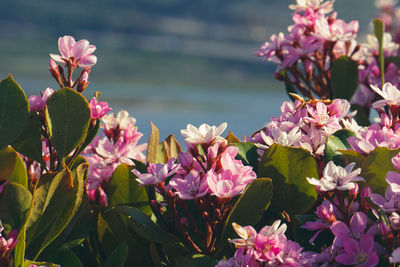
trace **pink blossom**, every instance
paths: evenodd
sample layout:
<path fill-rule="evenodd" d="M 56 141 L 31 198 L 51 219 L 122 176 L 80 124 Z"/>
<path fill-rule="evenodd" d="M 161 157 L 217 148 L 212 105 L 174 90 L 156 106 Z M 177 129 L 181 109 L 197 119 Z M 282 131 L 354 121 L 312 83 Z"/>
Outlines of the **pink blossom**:
<path fill-rule="evenodd" d="M 400 153 L 398 154 L 397 155 L 393 157 L 391 161 L 393 165 L 396 169 L 400 171 Z"/>
<path fill-rule="evenodd" d="M 94 96 L 90 101 L 89 104 L 91 116 L 92 119 L 99 119 L 101 118 L 111 110 L 111 108 L 109 107 L 107 102 L 97 102 L 97 100 Z"/>
<path fill-rule="evenodd" d="M 240 160 L 236 160 L 235 158 L 239 150 L 235 147 L 228 147 L 222 154 L 219 162 L 221 167 L 219 170 L 215 168 L 216 164 L 214 165 L 214 169 L 207 172 L 204 179 L 206 179 L 209 187 L 212 193 L 213 194 L 219 197 L 225 197 L 227 198 L 235 196 L 243 192 L 245 188 L 252 180 L 256 179 L 256 174 L 252 170 L 252 166 L 243 166 L 243 164 Z"/>
<path fill-rule="evenodd" d="M 135 179 L 139 182 L 139 185 L 154 185 L 162 182 L 167 178 L 171 176 L 176 173 L 180 165 L 174 163 L 175 159 L 171 158 L 166 164 L 159 163 L 155 164 L 153 163 L 149 163 L 148 170 L 147 168 L 148 173 L 141 173 L 135 169 L 131 171 L 139 178 Z"/>
<path fill-rule="evenodd" d="M 41 96 L 39 96 L 33 95 L 29 97 L 29 105 L 31 110 L 34 111 L 42 111 L 45 107 L 48 97 L 54 93 L 54 90 L 50 88 L 45 89 L 47 90 L 41 92 Z"/>
<path fill-rule="evenodd" d="M 175 194 L 179 196 L 182 199 L 192 199 L 199 198 L 205 195 L 209 192 L 209 188 L 206 179 L 201 177 L 201 174 L 197 170 L 193 169 L 185 175 L 178 174 L 173 177 L 169 183 L 170 186 L 176 190 Z"/>
<path fill-rule="evenodd" d="M 97 63 L 97 57 L 91 54 L 97 49 L 94 45 L 90 45 L 88 41 L 84 39 L 77 42 L 75 40 L 72 36 L 64 36 L 59 38 L 58 43 L 59 50 L 62 55 L 50 54 L 50 55 L 53 60 L 60 63 L 66 63 L 70 60 L 79 67 L 86 67 L 91 66 Z"/>
<path fill-rule="evenodd" d="M 264 226 L 256 236 L 254 240 L 254 255 L 257 260 L 262 262 L 266 262 L 275 260 L 277 256 L 284 248 L 287 240 L 284 234 L 286 230 L 286 224 L 282 224 L 280 227 L 280 220 L 276 220 L 271 226 Z"/>
<path fill-rule="evenodd" d="M 336 260 L 341 263 L 347 265 L 354 265 L 366 267 L 372 267 L 377 265 L 379 261 L 378 255 L 374 250 L 374 241 L 373 236 L 369 235 L 362 235 L 359 242 L 351 238 L 346 239 L 344 242 L 344 252 L 335 257 Z"/>
<path fill-rule="evenodd" d="M 91 189 L 87 188 L 87 193 L 89 201 L 94 202 L 95 202 L 100 205 L 107 207 L 108 205 L 108 198 L 106 194 L 100 185 L 95 188 Z"/>
<path fill-rule="evenodd" d="M 328 41 L 349 41 L 355 38 L 358 31 L 359 27 L 358 21 L 352 21 L 348 24 L 344 21 L 339 19 L 335 19 L 332 23 L 329 23 L 327 17 L 321 17 L 316 20 L 315 25 L 315 31 L 314 36 L 321 39 Z"/>
<path fill-rule="evenodd" d="M 239 236 L 240 238 L 233 239 L 229 240 L 230 242 L 234 244 L 236 248 L 246 247 L 250 247 L 254 245 L 254 239 L 257 234 L 256 230 L 251 226 L 247 226 L 243 227 L 239 225 L 236 223 L 232 223 L 232 225 L 235 231 Z"/>
<path fill-rule="evenodd" d="M 310 115 L 311 116 L 305 118 L 308 122 L 312 122 L 316 124 L 320 127 L 326 126 L 332 129 L 336 129 L 337 130 L 342 128 L 339 123 L 339 119 L 335 116 L 331 116 L 328 112 L 328 108 L 323 102 L 319 101 L 314 108 L 312 105 L 307 104 L 307 109 Z"/>
<path fill-rule="evenodd" d="M 310 240 L 309 242 L 312 243 L 314 242 L 319 233 L 325 229 L 330 229 L 335 221 L 336 221 L 335 214 L 336 210 L 334 206 L 330 201 L 326 200 L 324 200 L 322 204 L 318 206 L 315 213 L 319 219 L 317 221 L 313 222 L 307 222 L 301 227 L 313 231 L 318 230 Z"/>
<path fill-rule="evenodd" d="M 354 182 L 362 181 L 366 182 L 364 178 L 357 176 L 361 173 L 361 169 L 359 168 L 353 171 L 355 164 L 354 162 L 350 164 L 344 168 L 340 166 L 336 166 L 333 161 L 329 161 L 325 167 L 323 172 L 323 176 L 321 179 L 309 178 L 307 176 L 307 180 L 309 183 L 318 187 L 320 191 L 344 190 L 352 190 L 355 186 Z"/>
<path fill-rule="evenodd" d="M 309 9 L 320 10 L 324 13 L 328 13 L 332 11 L 333 9 L 333 4 L 334 0 L 330 1 L 318 0 L 296 0 L 296 5 L 289 5 L 289 9 L 296 10 L 297 12 L 302 11 Z"/>

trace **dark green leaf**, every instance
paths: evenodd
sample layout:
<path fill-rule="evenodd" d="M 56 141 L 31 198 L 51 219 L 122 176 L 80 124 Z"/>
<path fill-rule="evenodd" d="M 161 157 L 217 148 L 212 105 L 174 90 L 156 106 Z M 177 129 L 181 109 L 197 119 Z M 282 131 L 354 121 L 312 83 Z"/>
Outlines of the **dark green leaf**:
<path fill-rule="evenodd" d="M 272 197 L 273 187 L 271 179 L 265 178 L 258 178 L 250 183 L 245 190 L 236 203 L 234 207 L 230 213 L 224 225 L 221 233 L 221 237 L 222 247 L 227 243 L 227 238 L 234 238 L 236 235 L 232 227 L 232 223 L 236 223 L 243 226 L 250 225 L 255 225 L 261 217 L 263 213 L 268 207 L 270 203 Z"/>
<path fill-rule="evenodd" d="M 25 257 L 25 241 L 26 233 L 25 226 L 23 226 L 20 230 L 17 238 L 18 240 L 17 244 L 15 248 L 14 257 L 14 267 L 22 267 L 24 263 Z"/>
<path fill-rule="evenodd" d="M 176 267 L 186 267 L 190 266 L 197 267 L 203 267 L 216 266 L 216 265 L 218 261 L 205 255 L 201 254 L 196 254 L 194 255 L 177 257 Z"/>
<path fill-rule="evenodd" d="M 397 171 L 392 164 L 391 159 L 400 152 L 400 149 L 392 150 L 387 148 L 381 147 L 377 147 L 376 149 L 369 153 L 367 157 L 361 165 L 362 172 L 361 172 L 360 176 L 366 179 L 366 184 L 370 186 L 373 192 L 383 195 L 385 194 L 385 191 L 388 185 L 385 178 L 388 171 Z"/>
<path fill-rule="evenodd" d="M 10 182 L 5 187 L 4 193 L 0 197 L 0 210 L 1 218 L 2 222 L 7 229 L 12 230 L 16 229 L 20 229 L 24 223 L 25 216 L 29 209 L 31 204 L 32 196 L 30 192 L 22 185 Z"/>
<path fill-rule="evenodd" d="M 265 152 L 259 167 L 259 176 L 272 178 L 273 184 L 273 196 L 272 200 L 273 204 L 281 208 L 287 212 L 292 216 L 306 212 L 314 205 L 317 197 L 317 193 L 313 185 L 312 185 L 307 182 L 306 177 L 312 177 L 319 178 L 318 170 L 316 162 L 309 152 L 301 148 L 288 147 L 284 147 L 278 144 L 274 144 Z"/>
<path fill-rule="evenodd" d="M 99 130 L 101 123 L 100 124 L 100 119 L 97 119 L 95 124 L 89 131 L 85 139 L 85 140 L 79 150 L 78 155 L 91 143 L 96 136 Z"/>
<path fill-rule="evenodd" d="M 335 60 L 332 65 L 331 72 L 331 78 L 330 83 L 332 90 L 333 98 L 340 98 L 350 100 L 357 88 L 358 84 L 358 63 L 351 59 L 346 56 L 342 56 Z"/>
<path fill-rule="evenodd" d="M 20 153 L 31 159 L 36 161 L 44 165 L 42 157 L 42 151 L 41 128 L 41 124 L 39 116 L 34 112 L 30 112 L 26 128 L 18 138 L 11 144 L 14 149 Z"/>
<path fill-rule="evenodd" d="M 0 150 L 4 148 L 12 143 L 20 136 L 25 129 L 28 121 L 29 111 L 28 102 L 24 92 L 11 76 L 10 74 L 8 77 L 0 81 Z"/>
<path fill-rule="evenodd" d="M 242 143 L 232 143 L 231 145 L 238 147 L 238 153 L 237 158 L 241 160 L 242 160 L 243 164 L 248 166 L 252 166 L 254 171 L 257 172 L 258 164 L 258 160 L 259 156 L 257 152 L 257 148 L 254 143 L 240 142 Z"/>
<path fill-rule="evenodd" d="M 53 260 L 58 264 L 63 267 L 83 267 L 83 265 L 79 258 L 76 254 L 69 250 L 63 250 L 58 254 L 56 260 Z"/>
<path fill-rule="evenodd" d="M 11 147 L 7 147 L 0 151 L 0 181 L 5 180 L 7 180 L 12 174 L 15 168 L 16 163 L 17 159 L 17 154 L 14 149 L 13 150 Z"/>
<path fill-rule="evenodd" d="M 384 38 L 385 28 L 383 21 L 380 19 L 376 19 L 373 21 L 374 29 L 374 33 L 378 41 L 379 45 L 379 53 L 380 71 L 381 73 L 382 87 L 385 82 L 384 67 L 384 59 L 383 42 Z"/>
<path fill-rule="evenodd" d="M 329 163 L 327 162 L 332 161 L 337 165 L 341 165 L 339 166 L 345 167 L 345 161 L 342 153 L 337 151 L 338 150 L 344 150 L 347 148 L 346 147 L 341 140 L 341 139 L 333 135 L 332 135 L 330 136 L 329 136 L 326 142 L 324 152 L 324 159 L 325 163 Z"/>
<path fill-rule="evenodd" d="M 27 236 L 26 234 L 27 248 L 27 252 L 28 258 L 36 259 L 43 249 L 49 245 L 65 228 L 74 215 L 81 203 L 84 190 L 84 183 L 87 172 L 88 164 L 82 164 L 72 173 L 67 168 L 57 173 L 51 173 L 43 175 L 39 180 L 34 192 L 33 203 L 29 212 L 26 224 Z"/>
<path fill-rule="evenodd" d="M 123 267 L 127 259 L 128 253 L 128 247 L 126 243 L 121 243 L 111 254 L 107 259 L 103 266 L 104 267 Z"/>
<path fill-rule="evenodd" d="M 88 102 L 82 95 L 70 88 L 64 88 L 57 91 L 50 96 L 47 102 L 46 115 L 50 133 L 52 139 L 60 160 L 69 155 L 71 151 L 84 141 L 87 133 L 90 120 L 90 111 Z"/>

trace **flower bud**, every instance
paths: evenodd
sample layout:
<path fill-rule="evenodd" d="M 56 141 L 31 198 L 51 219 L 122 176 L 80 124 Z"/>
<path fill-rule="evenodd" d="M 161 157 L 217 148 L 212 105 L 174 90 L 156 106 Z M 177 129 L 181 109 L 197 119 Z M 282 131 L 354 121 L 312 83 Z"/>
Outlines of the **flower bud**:
<path fill-rule="evenodd" d="M 79 92 L 83 92 L 85 90 L 89 83 L 88 80 L 89 76 L 88 72 L 84 71 L 81 77 L 77 87 L 77 91 Z"/>
<path fill-rule="evenodd" d="M 400 215 L 398 213 L 394 212 L 392 212 L 392 213 L 389 217 L 390 225 L 393 229 L 397 231 L 400 230 Z"/>

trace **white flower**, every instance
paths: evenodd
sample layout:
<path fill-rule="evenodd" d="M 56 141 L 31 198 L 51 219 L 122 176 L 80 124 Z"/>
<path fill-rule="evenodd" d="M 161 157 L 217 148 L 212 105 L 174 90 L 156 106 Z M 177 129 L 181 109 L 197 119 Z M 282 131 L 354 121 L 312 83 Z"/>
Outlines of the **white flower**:
<path fill-rule="evenodd" d="M 390 264 L 391 263 L 400 263 L 400 247 L 399 247 L 395 249 L 392 253 L 391 257 L 389 257 Z"/>
<path fill-rule="evenodd" d="M 296 0 L 297 4 L 295 5 L 289 5 L 289 8 L 293 10 L 303 11 L 309 8 L 311 8 L 315 10 L 322 10 L 324 14 L 331 12 L 333 9 L 334 0 L 330 1 L 325 1 L 327 2 L 320 4 L 325 0 Z"/>
<path fill-rule="evenodd" d="M 394 86 L 390 83 L 385 83 L 383 86 L 382 90 L 381 90 L 377 87 L 373 85 L 370 85 L 371 89 L 372 89 L 383 98 L 383 100 L 379 100 L 373 103 L 372 106 L 374 108 L 378 108 L 376 109 L 386 106 L 384 105 L 396 106 L 400 105 L 400 90 L 399 90 Z"/>
<path fill-rule="evenodd" d="M 318 187 L 320 191 L 329 191 L 337 189 L 338 190 L 352 190 L 355 186 L 354 182 L 361 181 L 366 182 L 364 178 L 357 176 L 361 173 L 361 169 L 359 168 L 353 171 L 352 170 L 356 164 L 354 162 L 350 164 L 344 168 L 340 166 L 337 166 L 331 161 L 327 163 L 327 164 L 323 172 L 323 177 L 320 179 L 311 178 L 307 177 L 307 180 L 309 183 Z"/>
<path fill-rule="evenodd" d="M 227 125 L 226 121 L 217 127 L 215 126 L 209 126 L 209 125 L 205 123 L 203 124 L 198 128 L 190 124 L 188 124 L 186 129 L 183 129 L 179 132 L 185 137 L 184 141 L 188 144 L 210 144 L 214 141 L 218 142 L 219 141 L 225 142 L 224 138 L 220 136 L 227 126 Z"/>
<path fill-rule="evenodd" d="M 389 33 L 384 33 L 383 40 L 383 49 L 386 57 L 387 56 L 393 56 L 397 55 L 397 52 L 399 48 L 399 44 L 396 43 L 392 41 L 392 35 Z M 367 36 L 367 41 L 368 43 L 363 45 L 368 49 L 368 50 L 370 54 L 374 54 L 372 53 L 379 50 L 379 44 L 378 40 L 375 35 L 369 34 Z"/>
<path fill-rule="evenodd" d="M 275 143 L 279 144 L 283 146 L 291 146 L 296 145 L 299 141 L 301 137 L 301 132 L 299 128 L 300 127 L 295 127 L 288 132 L 287 132 L 276 126 L 272 126 L 274 127 L 270 127 L 269 131 L 270 135 L 268 137 L 263 130 L 260 133 L 263 140 L 267 146 L 270 146 Z"/>
<path fill-rule="evenodd" d="M 123 130 L 129 127 L 133 127 L 136 123 L 136 119 L 132 117 L 129 117 L 129 113 L 125 110 L 121 110 L 116 117 L 114 113 L 113 113 L 103 116 L 102 121 L 104 122 L 106 130 L 107 129 L 114 129 L 118 127 L 119 127 L 119 129 Z"/>

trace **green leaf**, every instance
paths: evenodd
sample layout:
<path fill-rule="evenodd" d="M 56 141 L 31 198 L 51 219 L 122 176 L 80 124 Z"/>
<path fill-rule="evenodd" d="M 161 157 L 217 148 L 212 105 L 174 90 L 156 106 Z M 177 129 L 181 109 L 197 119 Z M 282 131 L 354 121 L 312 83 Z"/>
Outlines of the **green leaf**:
<path fill-rule="evenodd" d="M 236 223 L 243 226 L 250 225 L 255 225 L 260 219 L 264 211 L 269 207 L 273 192 L 273 187 L 271 179 L 265 178 L 258 178 L 250 183 L 245 190 L 236 203 L 229 215 L 224 225 L 221 233 L 221 237 L 222 247 L 227 243 L 227 237 L 232 238 L 236 236 L 231 223 Z"/>
<path fill-rule="evenodd" d="M 24 263 L 25 255 L 25 241 L 26 233 L 25 224 L 20 230 L 17 239 L 18 241 L 16 247 L 15 246 L 14 259 L 14 267 L 22 267 Z"/>
<path fill-rule="evenodd" d="M 176 263 L 176 267 L 185 267 L 189 266 L 196 267 L 204 267 L 215 266 L 219 262 L 218 261 L 205 255 L 201 254 L 194 254 L 196 255 L 185 256 L 181 256 L 176 258 L 177 262 Z"/>
<path fill-rule="evenodd" d="M 354 162 L 356 163 L 356 168 L 361 167 L 362 162 L 364 161 L 366 157 L 360 153 L 356 151 L 350 150 L 342 150 L 340 151 L 344 156 L 346 166 L 351 163 Z"/>
<path fill-rule="evenodd" d="M 333 62 L 331 70 L 331 78 L 330 83 L 332 90 L 333 98 L 340 98 L 350 100 L 357 88 L 358 84 L 358 66 L 357 62 L 351 59 L 346 56 L 341 56 Z"/>
<path fill-rule="evenodd" d="M 231 131 L 229 131 L 228 136 L 226 138 L 228 142 L 229 146 L 230 145 L 233 143 L 241 143 L 240 139 L 235 136 Z"/>
<path fill-rule="evenodd" d="M 12 174 L 15 168 L 16 163 L 17 159 L 17 154 L 14 149 L 10 147 L 7 147 L 0 151 L 0 181 L 5 180 L 7 180 Z"/>
<path fill-rule="evenodd" d="M 28 119 L 29 111 L 28 102 L 24 92 L 18 84 L 17 84 L 10 74 L 8 77 L 0 81 L 0 150 L 3 149 L 17 139 L 25 129 Z"/>
<path fill-rule="evenodd" d="M 333 135 L 332 135 L 327 138 L 327 140 L 325 145 L 324 154 L 324 162 L 327 163 L 332 160 L 336 165 L 341 165 L 339 166 L 345 167 L 345 161 L 342 153 L 337 151 L 340 150 L 345 150 L 346 148 L 341 139 Z"/>
<path fill-rule="evenodd" d="M 63 267 L 83 267 L 83 265 L 79 258 L 76 254 L 69 250 L 63 250 L 58 254 L 56 260 L 53 260 L 58 264 Z"/>
<path fill-rule="evenodd" d="M 84 141 L 87 133 L 90 120 L 90 111 L 88 102 L 82 95 L 70 88 L 64 88 L 57 91 L 50 96 L 47 102 L 46 116 L 49 127 L 50 134 L 60 160 L 67 156 L 80 144 Z"/>
<path fill-rule="evenodd" d="M 97 119 L 95 125 L 89 130 L 84 142 L 83 143 L 79 150 L 78 155 L 91 143 L 96 136 L 99 130 L 101 123 L 100 124 L 100 119 Z"/>
<path fill-rule="evenodd" d="M 129 251 L 126 266 L 151 266 L 152 261 L 150 255 L 150 242 L 135 233 L 129 225 L 127 216 L 121 214 L 114 209 L 110 209 L 99 214 L 97 226 L 97 234 L 100 246 L 107 256 L 111 254 L 119 244 L 123 242 L 127 244 Z"/>
<path fill-rule="evenodd" d="M 30 192 L 22 185 L 11 182 L 5 186 L 4 193 L 0 197 L 0 211 L 2 223 L 4 224 L 5 228 L 11 230 L 16 229 L 20 229 L 24 223 L 25 216 L 29 209 L 32 201 L 32 196 Z"/>
<path fill-rule="evenodd" d="M 318 169 L 316 162 L 309 152 L 301 148 L 288 147 L 284 147 L 278 144 L 273 144 L 264 154 L 259 167 L 259 176 L 272 178 L 273 184 L 273 194 L 272 203 L 277 206 L 288 212 L 291 218 L 296 214 L 300 214 L 309 210 L 314 204 L 317 198 L 317 193 L 313 185 L 309 184 L 306 179 L 306 177 L 312 177 L 319 178 Z"/>
<path fill-rule="evenodd" d="M 13 182 L 21 185 L 26 188 L 28 188 L 28 180 L 27 171 L 24 163 L 21 158 L 17 155 L 16 160 L 15 166 L 13 171 L 11 175 L 8 179 L 11 182 Z"/>
<path fill-rule="evenodd" d="M 254 171 L 257 172 L 258 166 L 258 158 L 259 156 L 257 152 L 257 148 L 254 143 L 240 142 L 242 143 L 232 143 L 231 145 L 238 147 L 238 153 L 237 158 L 241 160 L 242 160 L 243 164 L 248 166 L 252 166 Z"/>
<path fill-rule="evenodd" d="M 151 207 L 150 207 L 146 189 L 144 186 L 139 186 L 135 176 L 132 172 L 133 167 L 126 164 L 122 164 L 117 167 L 109 181 L 108 192 L 108 196 L 109 204 L 111 207 L 123 205 L 127 205 L 136 207 L 143 211 L 147 215 L 151 215 L 152 211 Z"/>
<path fill-rule="evenodd" d="M 382 86 L 383 86 L 385 82 L 384 67 L 384 59 L 383 42 L 384 38 L 385 28 L 383 21 L 380 19 L 376 19 L 373 21 L 374 29 L 374 33 L 378 41 L 379 45 L 379 52 L 380 70 L 381 74 Z"/>
<path fill-rule="evenodd" d="M 150 241 L 157 243 L 169 245 L 174 245 L 178 243 L 178 240 L 172 235 L 164 231 L 161 227 L 156 224 L 146 215 L 140 210 L 138 208 L 126 206 L 122 206 L 115 209 L 128 217 L 128 220 L 137 234 Z"/>
<path fill-rule="evenodd" d="M 400 152 L 400 149 L 392 150 L 387 148 L 381 147 L 377 147 L 376 149 L 369 153 L 365 160 L 362 162 L 361 167 L 362 171 L 360 176 L 366 179 L 366 185 L 369 185 L 374 193 L 377 193 L 383 195 L 385 194 L 385 191 L 388 185 L 385 178 L 388 171 L 397 171 L 395 167 L 392 164 L 391 159 Z"/>
<path fill-rule="evenodd" d="M 39 116 L 34 112 L 31 111 L 29 114 L 27 125 L 25 129 L 17 139 L 11 144 L 14 149 L 20 153 L 31 159 L 36 161 L 44 165 L 42 156 L 41 123 Z"/>
<path fill-rule="evenodd" d="M 27 248 L 27 252 L 28 258 L 36 259 L 42 251 L 46 247 L 62 232 L 76 212 L 81 203 L 84 190 L 84 183 L 87 172 L 88 164 L 82 164 L 72 172 L 66 168 L 58 173 L 51 173 L 43 175 L 39 180 L 34 192 L 32 205 L 27 218 L 26 224 L 27 236 L 26 234 Z"/>
<path fill-rule="evenodd" d="M 351 110 L 356 111 L 357 111 L 357 114 L 355 115 L 355 119 L 357 123 L 361 126 L 368 126 L 370 125 L 369 116 L 369 110 L 361 106 L 356 104 L 352 104 L 351 106 Z"/>
<path fill-rule="evenodd" d="M 147 151 L 147 163 L 153 162 L 151 163 L 156 163 L 161 162 L 158 160 L 159 148 L 159 131 L 157 127 L 150 121 L 151 129 L 151 133 L 148 144 Z"/>
<path fill-rule="evenodd" d="M 104 267 L 123 267 L 127 259 L 128 253 L 128 247 L 126 243 L 121 243 L 111 254 L 107 259 L 103 266 Z"/>

